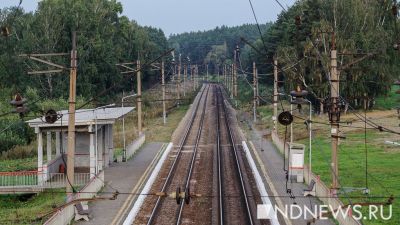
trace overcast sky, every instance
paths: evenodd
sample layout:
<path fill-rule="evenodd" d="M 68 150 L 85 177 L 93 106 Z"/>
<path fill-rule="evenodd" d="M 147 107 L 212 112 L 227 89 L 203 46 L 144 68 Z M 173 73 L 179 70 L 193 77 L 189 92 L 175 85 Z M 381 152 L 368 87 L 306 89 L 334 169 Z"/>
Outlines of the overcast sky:
<path fill-rule="evenodd" d="M 240 25 L 246 23 L 254 23 L 254 19 L 252 13 L 248 0 L 120 0 L 124 6 L 124 10 L 123 14 L 136 21 L 141 25 L 147 25 L 163 29 L 167 36 L 173 33 L 179 33 L 191 31 L 206 30 L 211 29 L 217 26 L 225 25 L 230 26 Z M 253 5 L 257 16 L 260 23 L 264 23 L 276 20 L 277 16 L 282 10 L 275 0 L 252 0 Z M 27 11 L 33 11 L 36 9 L 38 0 L 23 0 L 22 7 Z M 20 0 L 0 0 L 0 8 L 18 5 Z M 278 0 L 286 7 L 291 5 L 297 0 Z"/>

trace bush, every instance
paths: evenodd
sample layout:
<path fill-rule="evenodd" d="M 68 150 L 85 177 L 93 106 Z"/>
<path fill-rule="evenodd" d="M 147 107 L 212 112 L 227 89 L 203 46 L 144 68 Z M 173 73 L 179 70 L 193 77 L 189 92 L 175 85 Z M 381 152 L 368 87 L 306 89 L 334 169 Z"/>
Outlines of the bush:
<path fill-rule="evenodd" d="M 0 120 L 0 127 L 4 127 L 4 131 L 0 132 L 0 153 L 1 153 L 8 150 L 13 148 L 18 145 L 24 145 L 28 144 L 32 141 L 33 137 L 34 136 L 33 131 L 30 131 L 28 126 L 24 121 L 8 120 Z"/>

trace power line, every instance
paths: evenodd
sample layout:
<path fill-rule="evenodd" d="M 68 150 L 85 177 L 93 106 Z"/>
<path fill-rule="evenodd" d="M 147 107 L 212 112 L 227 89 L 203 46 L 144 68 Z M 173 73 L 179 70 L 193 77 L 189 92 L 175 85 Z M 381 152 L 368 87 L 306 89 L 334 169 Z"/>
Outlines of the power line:
<path fill-rule="evenodd" d="M 258 20 L 256 15 L 255 12 L 253 5 L 251 1 L 252 0 L 248 0 L 253 14 L 258 30 L 259 34 L 263 44 L 264 48 L 267 53 L 267 48 L 264 40 L 262 36 L 262 34 Z M 276 0 L 279 4 L 281 4 L 277 1 L 279 0 Z"/>
<path fill-rule="evenodd" d="M 275 0 L 276 4 L 277 2 L 278 4 L 282 9 L 283 11 L 287 12 L 287 11 L 283 5 L 281 4 L 279 0 Z"/>

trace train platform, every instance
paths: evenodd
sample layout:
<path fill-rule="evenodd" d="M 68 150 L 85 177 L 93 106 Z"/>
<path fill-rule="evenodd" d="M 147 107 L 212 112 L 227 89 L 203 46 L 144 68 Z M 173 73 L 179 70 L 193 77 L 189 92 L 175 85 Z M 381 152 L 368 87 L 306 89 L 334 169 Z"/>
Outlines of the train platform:
<path fill-rule="evenodd" d="M 258 158 L 261 169 L 260 173 L 264 175 L 263 179 L 266 184 L 268 194 L 277 197 L 270 198 L 280 207 L 288 206 L 290 210 L 290 205 L 296 204 L 302 208 L 306 207 L 313 210 L 315 206 L 316 208 L 322 203 L 314 197 L 303 197 L 303 190 L 307 188 L 305 184 L 303 183 L 288 182 L 288 186 L 292 191 L 293 195 L 298 197 L 294 198 L 290 198 L 289 194 L 286 191 L 286 177 L 283 168 L 283 156 L 275 146 L 270 139 L 265 138 L 265 134 L 269 132 L 266 130 L 258 130 L 254 125 L 252 121 L 252 117 L 247 115 L 242 114 L 240 120 L 247 129 L 247 139 L 252 142 L 252 146 L 255 148 L 257 156 L 254 158 Z M 306 220 L 302 217 L 295 220 L 284 219 L 283 217 L 279 219 L 280 222 L 288 225 L 307 224 L 309 217 L 309 215 Z M 315 223 L 310 223 L 317 225 L 334 225 L 335 223 L 330 220 L 316 220 Z"/>
<path fill-rule="evenodd" d="M 89 208 L 91 211 L 91 217 L 90 221 L 80 221 L 74 224 L 87 225 L 103 225 L 118 224 L 116 218 L 124 218 L 129 211 L 123 209 L 128 209 L 130 204 L 138 196 L 127 193 L 138 193 L 141 185 L 146 179 L 149 171 L 151 173 L 151 168 L 156 162 L 157 156 L 167 144 L 161 143 L 146 143 L 131 159 L 126 162 L 116 163 L 112 164 L 110 167 L 105 169 L 105 179 L 106 183 L 104 189 L 97 195 L 100 197 L 105 196 L 109 196 L 117 190 L 120 193 L 116 200 L 109 200 L 97 201 L 89 204 Z"/>

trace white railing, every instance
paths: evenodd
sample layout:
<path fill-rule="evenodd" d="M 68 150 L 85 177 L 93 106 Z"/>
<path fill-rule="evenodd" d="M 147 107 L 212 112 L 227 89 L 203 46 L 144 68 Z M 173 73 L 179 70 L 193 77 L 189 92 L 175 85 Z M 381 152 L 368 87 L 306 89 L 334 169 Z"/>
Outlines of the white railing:
<path fill-rule="evenodd" d="M 20 172 L 0 172 L 0 187 L 24 186 L 30 186 L 37 185 L 38 183 L 38 175 L 37 171 L 22 171 Z"/>
<path fill-rule="evenodd" d="M 0 187 L 25 187 L 27 186 L 32 187 L 34 186 L 42 188 L 59 188 L 66 187 L 69 182 L 65 173 L 58 173 L 40 174 L 36 171 L 22 171 L 20 172 L 0 172 Z M 76 173 L 74 177 L 74 185 L 79 186 L 83 186 L 87 184 L 90 180 L 90 173 Z"/>

